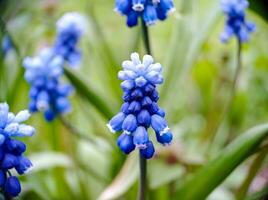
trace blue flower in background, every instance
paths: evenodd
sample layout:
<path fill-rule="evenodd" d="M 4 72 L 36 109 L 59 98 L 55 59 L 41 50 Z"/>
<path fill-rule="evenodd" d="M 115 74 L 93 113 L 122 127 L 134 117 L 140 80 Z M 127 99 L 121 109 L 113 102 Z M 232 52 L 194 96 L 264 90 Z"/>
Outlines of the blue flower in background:
<path fill-rule="evenodd" d="M 11 41 L 9 36 L 7 35 L 5 35 L 2 39 L 1 48 L 3 56 L 5 57 L 12 48 L 13 48 L 12 41 Z"/>
<path fill-rule="evenodd" d="M 123 80 L 121 87 L 124 93 L 123 98 L 124 102 L 119 113 L 113 117 L 107 125 L 111 132 L 122 132 L 117 141 L 117 144 L 124 153 L 128 154 L 133 151 L 136 147 L 141 150 L 142 157 L 149 159 L 154 155 L 154 147 L 148 136 L 148 128 L 152 127 L 156 134 L 156 138 L 158 142 L 164 145 L 168 145 L 172 139 L 172 135 L 165 119 L 165 113 L 157 104 L 159 96 L 155 86 L 163 82 L 162 67 L 160 63 L 154 63 L 153 59 L 150 55 L 146 55 L 143 57 L 143 61 L 140 61 L 138 53 L 131 53 L 131 60 L 124 61 L 122 64 L 123 70 L 118 73 L 119 79 Z"/>
<path fill-rule="evenodd" d="M 63 74 L 63 67 L 64 61 L 61 56 L 55 56 L 54 51 L 49 48 L 44 48 L 38 56 L 31 58 L 29 57 L 25 58 L 23 64 L 26 70 L 24 75 L 27 82 L 31 85 L 30 94 L 31 101 L 29 105 L 29 109 L 31 112 L 35 112 L 39 111 L 44 112 L 45 119 L 48 121 L 52 121 L 58 114 L 63 114 L 69 112 L 71 108 L 68 98 L 72 91 L 72 87 L 70 85 L 61 83 L 61 77 Z"/>
<path fill-rule="evenodd" d="M 22 123 L 30 118 L 30 113 L 26 110 L 21 111 L 16 115 L 10 112 L 7 103 L 0 103 L 0 187 L 6 196 L 11 197 L 15 197 L 21 192 L 21 188 L 19 180 L 16 176 L 12 176 L 10 170 L 15 169 L 18 174 L 25 174 L 32 165 L 31 161 L 22 154 L 26 151 L 26 145 L 22 142 L 12 138 L 15 137 L 22 137 L 31 136 L 35 133 L 35 129 L 28 125 Z"/>
<path fill-rule="evenodd" d="M 146 25 L 150 25 L 155 24 L 157 20 L 165 20 L 169 14 L 175 11 L 173 0 L 115 0 L 115 11 L 127 17 L 127 25 L 130 27 L 136 26 L 138 23 L 138 17 L 141 17 L 144 21 Z"/>
<path fill-rule="evenodd" d="M 249 4 L 247 0 L 221 0 L 221 5 L 222 9 L 226 16 L 226 21 L 224 30 L 222 34 L 221 35 L 221 40 L 222 42 L 226 42 L 233 36 L 237 37 L 237 38 L 240 42 L 244 42 L 248 41 L 249 37 L 249 34 L 255 30 L 255 24 L 246 21 L 245 12 L 246 9 L 248 8 Z"/>
<path fill-rule="evenodd" d="M 86 23 L 84 17 L 78 13 L 74 12 L 71 12 L 64 15 L 58 20 L 57 25 L 57 37 L 54 46 L 55 54 L 60 55 L 71 65 L 74 66 L 80 62 L 81 58 L 81 54 L 79 50 L 77 49 L 77 45 L 81 36 L 82 36 L 85 30 Z"/>

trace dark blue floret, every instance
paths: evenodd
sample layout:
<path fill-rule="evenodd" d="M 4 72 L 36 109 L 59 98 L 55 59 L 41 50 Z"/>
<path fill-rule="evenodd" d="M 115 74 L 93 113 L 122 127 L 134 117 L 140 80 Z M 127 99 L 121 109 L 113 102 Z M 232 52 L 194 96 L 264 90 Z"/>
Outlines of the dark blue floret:
<path fill-rule="evenodd" d="M 9 177 L 8 177 L 5 184 L 4 189 L 5 193 L 10 197 L 15 197 L 21 192 L 21 188 L 20 183 L 17 177 L 13 176 Z"/>
<path fill-rule="evenodd" d="M 173 0 L 115 0 L 115 11 L 127 17 L 127 25 L 130 27 L 136 26 L 138 23 L 138 18 L 141 17 L 143 21 L 144 21 L 146 25 L 150 25 L 155 24 L 157 20 L 164 20 L 167 18 L 168 14 L 174 12 L 175 8 L 174 5 Z"/>

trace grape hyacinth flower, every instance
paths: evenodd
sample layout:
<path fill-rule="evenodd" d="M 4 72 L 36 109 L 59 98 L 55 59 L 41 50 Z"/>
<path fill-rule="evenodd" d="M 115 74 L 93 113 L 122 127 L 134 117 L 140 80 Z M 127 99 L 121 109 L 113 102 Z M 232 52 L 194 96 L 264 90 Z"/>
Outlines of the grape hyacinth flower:
<path fill-rule="evenodd" d="M 155 24 L 157 20 L 165 20 L 169 14 L 174 12 L 175 10 L 173 0 L 115 0 L 115 11 L 122 15 L 125 15 L 127 18 L 127 25 L 130 27 L 136 26 L 138 23 L 138 19 L 140 16 L 147 26 L 150 25 Z"/>
<path fill-rule="evenodd" d="M 86 23 L 84 17 L 78 13 L 74 12 L 64 14 L 58 21 L 57 24 L 57 37 L 55 42 L 54 47 L 55 54 L 60 55 L 64 58 L 64 60 L 68 62 L 71 66 L 75 66 L 79 63 L 81 59 L 81 55 L 80 51 L 76 47 L 79 41 L 85 30 Z"/>
<path fill-rule="evenodd" d="M 124 153 L 128 154 L 133 151 L 137 147 L 140 151 L 142 156 L 147 159 L 151 158 L 155 154 L 154 146 L 148 135 L 148 128 L 151 126 L 155 132 L 157 141 L 164 145 L 168 145 L 172 139 L 172 135 L 165 120 L 165 112 L 157 104 L 159 96 L 155 86 L 163 82 L 163 77 L 161 73 L 162 67 L 160 63 L 154 63 L 152 56 L 146 54 L 141 62 L 137 53 L 131 53 L 131 60 L 124 61 L 122 64 L 123 70 L 118 73 L 119 80 L 123 80 L 121 87 L 124 93 L 123 98 L 124 102 L 119 113 L 113 117 L 107 125 L 111 132 L 122 132 L 117 141 L 118 146 Z"/>
<path fill-rule="evenodd" d="M 251 22 L 246 22 L 246 17 L 245 10 L 248 8 L 249 4 L 247 0 L 221 0 L 221 7 L 226 16 L 226 21 L 224 30 L 220 37 L 222 42 L 226 42 L 233 36 L 237 37 L 237 38 L 240 42 L 244 42 L 248 41 L 249 37 L 249 34 L 254 31 L 255 31 L 255 24 Z"/>
<path fill-rule="evenodd" d="M 4 57 L 8 54 L 10 50 L 12 50 L 13 47 L 12 42 L 9 36 L 7 35 L 5 35 L 2 39 L 1 47 L 2 53 Z"/>
<path fill-rule="evenodd" d="M 0 103 L 0 187 L 5 196 L 9 198 L 16 197 L 21 192 L 21 188 L 20 183 L 17 177 L 11 174 L 10 170 L 15 169 L 17 173 L 21 175 L 26 173 L 32 165 L 31 161 L 22 154 L 26 151 L 26 145 L 22 142 L 16 139 L 13 139 L 13 137 L 24 137 L 31 136 L 35 133 L 35 129 L 28 125 L 22 123 L 30 117 L 30 113 L 26 110 L 21 111 L 16 115 L 10 112 L 9 111 L 9 106 L 5 103 Z"/>
<path fill-rule="evenodd" d="M 55 56 L 53 50 L 49 48 L 44 48 L 38 56 L 31 58 L 29 57 L 25 58 L 23 64 L 26 70 L 24 75 L 26 80 L 31 86 L 30 93 L 29 95 L 31 99 L 29 106 L 29 110 L 32 112 L 36 112 L 39 111 L 44 112 L 44 116 L 47 121 L 52 121 L 57 115 L 66 113 L 70 111 L 71 107 L 67 97 L 72 93 L 72 88 L 70 85 L 61 83 L 61 77 L 63 74 L 63 67 L 64 61 L 61 56 Z"/>

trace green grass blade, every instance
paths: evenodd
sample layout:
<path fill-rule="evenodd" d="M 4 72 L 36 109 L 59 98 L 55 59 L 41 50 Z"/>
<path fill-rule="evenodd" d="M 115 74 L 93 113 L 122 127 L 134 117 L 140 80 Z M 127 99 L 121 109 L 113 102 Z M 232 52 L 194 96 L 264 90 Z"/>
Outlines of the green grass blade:
<path fill-rule="evenodd" d="M 114 112 L 112 110 L 102 98 L 92 89 L 87 85 L 85 81 L 80 78 L 74 71 L 67 67 L 64 68 L 65 74 L 75 88 L 78 94 L 84 98 L 96 108 L 105 118 L 109 119 L 113 116 Z"/>
<path fill-rule="evenodd" d="M 249 130 L 236 139 L 236 140 L 219 153 L 219 155 L 213 160 L 206 165 L 199 171 L 182 184 L 180 186 L 176 194 L 176 199 L 180 198 L 182 200 L 194 200 L 198 199 L 201 200 L 206 198 L 216 187 L 220 185 L 231 172 L 246 159 L 254 153 L 260 144 L 268 135 L 268 124 L 264 124 L 255 127 Z"/>
<path fill-rule="evenodd" d="M 113 181 L 101 194 L 98 198 L 98 200 L 117 199 L 123 195 L 135 182 L 138 176 L 138 159 L 137 154 L 131 154 L 126 160 L 123 166 Z"/>

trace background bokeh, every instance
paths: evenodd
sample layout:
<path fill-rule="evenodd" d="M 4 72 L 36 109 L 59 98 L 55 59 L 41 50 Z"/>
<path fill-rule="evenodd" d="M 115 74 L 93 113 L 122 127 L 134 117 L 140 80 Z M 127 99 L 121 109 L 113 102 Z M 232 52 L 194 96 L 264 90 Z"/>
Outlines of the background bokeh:
<path fill-rule="evenodd" d="M 153 55 L 156 61 L 162 63 L 165 82 L 159 87 L 160 93 L 159 105 L 166 110 L 168 122 L 174 135 L 174 140 L 171 146 L 164 148 L 159 145 L 155 157 L 148 162 L 149 199 L 158 200 L 177 198 L 175 189 L 204 164 L 217 156 L 220 151 L 244 131 L 257 124 L 266 122 L 268 118 L 268 23 L 258 12 L 248 10 L 248 19 L 257 24 L 257 31 L 251 35 L 250 41 L 243 45 L 242 57 L 243 68 L 240 74 L 236 94 L 227 116 L 221 117 L 230 91 L 236 63 L 237 44 L 233 38 L 228 44 L 220 43 L 219 36 L 224 24 L 224 19 L 219 7 L 219 2 L 214 0 L 175 0 L 177 11 L 165 21 L 149 28 Z M 28 145 L 27 153 L 34 165 L 33 171 L 21 177 L 23 190 L 20 199 L 57 199 L 61 200 L 74 199 L 135 199 L 138 183 L 138 154 L 134 151 L 130 156 L 126 156 L 116 147 L 116 137 L 109 132 L 106 126 L 108 120 L 95 105 L 78 93 L 74 93 L 71 98 L 73 109 L 71 113 L 66 116 L 66 120 L 82 134 L 86 135 L 90 140 L 77 137 L 58 120 L 51 123 L 46 122 L 40 113 L 33 115 L 28 123 L 37 128 L 36 136 L 24 140 Z M 114 0 L 46 0 L 38 1 L 26 0 L 22 1 L 10 0 L 1 0 L 1 16 L 21 55 L 12 49 L 1 62 L 1 84 L 0 101 L 8 101 L 13 112 L 27 108 L 29 87 L 22 76 L 21 59 L 27 56 L 35 55 L 41 48 L 52 44 L 56 33 L 55 23 L 65 12 L 76 11 L 84 15 L 88 21 L 86 35 L 81 39 L 82 62 L 75 72 L 105 102 L 114 113 L 118 111 L 122 102 L 121 97 L 120 83 L 116 75 L 123 60 L 129 59 L 130 53 L 135 51 L 144 54 L 140 27 L 128 28 L 125 24 L 125 19 L 113 11 Z M 212 200 L 232 200 L 238 196 L 254 162 L 256 156 L 252 156 L 240 165 L 207 199 Z M 248 195 L 261 190 L 268 184 L 268 163 L 264 153 L 264 157 L 255 164 L 256 171 L 248 182 Z"/>

